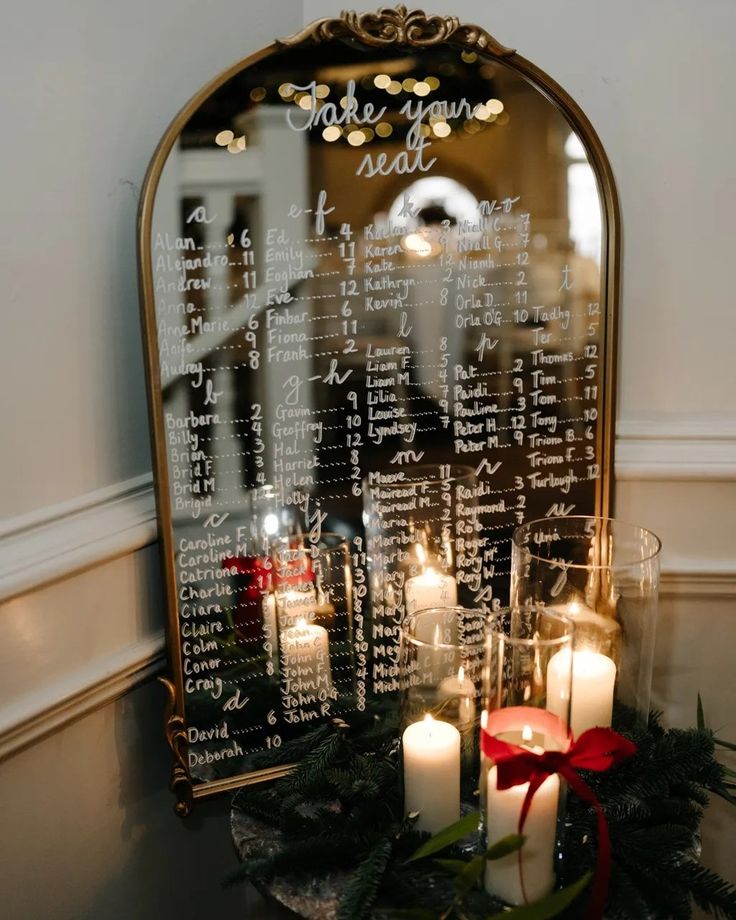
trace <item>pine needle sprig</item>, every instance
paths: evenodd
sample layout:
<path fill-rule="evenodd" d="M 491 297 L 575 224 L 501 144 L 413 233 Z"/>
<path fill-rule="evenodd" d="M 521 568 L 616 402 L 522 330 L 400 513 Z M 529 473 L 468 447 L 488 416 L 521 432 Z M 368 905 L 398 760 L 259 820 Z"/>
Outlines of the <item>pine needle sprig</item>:
<path fill-rule="evenodd" d="M 226 880 L 226 884 L 232 884 L 238 881 L 246 880 L 258 882 L 267 881 L 277 874 L 292 872 L 297 865 L 301 874 L 312 871 L 319 872 L 329 865 L 332 869 L 349 866 L 352 861 L 352 855 L 345 849 L 344 844 L 327 835 L 318 835 L 306 840 L 296 840 L 285 844 L 272 854 L 246 859 Z"/>
<path fill-rule="evenodd" d="M 251 755 L 248 765 L 248 769 L 257 770 L 277 767 L 300 762 L 311 750 L 331 734 L 331 725 L 327 723 L 319 726 L 305 735 L 295 737 L 284 742 L 280 748 L 274 748 Z"/>
<path fill-rule="evenodd" d="M 650 908 L 647 900 L 640 890 L 638 885 L 625 866 L 614 862 L 609 890 L 609 897 L 606 914 L 610 920 L 630 920 L 634 917 L 643 919 L 650 916 Z"/>
<path fill-rule="evenodd" d="M 393 847 L 391 838 L 384 838 L 375 845 L 366 858 L 356 869 L 341 900 L 337 914 L 337 920 L 365 920 L 370 916 L 392 856 Z"/>
<path fill-rule="evenodd" d="M 319 787 L 324 781 L 324 775 L 327 769 L 338 762 L 340 758 L 344 753 L 344 740 L 341 732 L 335 732 L 329 736 L 321 743 L 314 747 L 304 756 L 299 765 L 289 776 L 291 788 L 298 792 L 303 792 L 310 788 L 315 786 Z"/>
<path fill-rule="evenodd" d="M 736 915 L 736 887 L 705 867 L 693 861 L 685 864 L 682 868 L 687 879 L 692 898 L 696 905 L 719 920 L 732 920 Z"/>
<path fill-rule="evenodd" d="M 416 916 L 462 920 L 486 920 L 503 908 L 479 886 L 457 893 L 454 873 L 468 861 L 468 854 L 455 844 L 442 852 L 444 869 L 432 859 L 405 863 L 425 839 L 403 815 L 397 719 L 381 700 L 346 723 L 336 719 L 260 758 L 263 768 L 294 762 L 296 750 L 302 752 L 295 770 L 267 787 L 246 787 L 235 796 L 234 807 L 272 831 L 273 846 L 251 851 L 235 876 L 265 884 L 275 876 L 309 877 L 338 870 L 350 875 L 340 907 L 339 920 L 367 920 L 374 917 L 391 917 L 398 910 L 418 911 Z M 699 864 L 699 826 L 710 794 L 728 792 L 729 777 L 715 759 L 715 736 L 704 727 L 687 731 L 665 729 L 655 713 L 648 727 L 637 724 L 631 713 L 618 709 L 615 726 L 635 742 L 638 749 L 634 758 L 605 773 L 585 775 L 607 814 L 613 852 L 612 876 L 606 918 L 617 920 L 688 920 L 695 904 L 722 920 L 736 920 L 736 891 L 733 886 Z M 563 884 L 571 884 L 596 867 L 597 827 L 595 810 L 568 793 Z M 581 904 L 575 903 L 563 915 L 568 920 L 579 917 Z"/>

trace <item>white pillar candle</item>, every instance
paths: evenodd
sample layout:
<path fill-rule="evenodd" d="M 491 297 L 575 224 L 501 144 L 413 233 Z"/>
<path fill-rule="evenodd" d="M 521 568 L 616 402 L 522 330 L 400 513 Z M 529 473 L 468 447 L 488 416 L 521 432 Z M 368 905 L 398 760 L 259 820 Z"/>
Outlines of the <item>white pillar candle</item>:
<path fill-rule="evenodd" d="M 475 703 L 476 693 L 474 683 L 465 676 L 464 668 L 460 666 L 457 676 L 451 676 L 442 680 L 438 687 L 438 697 L 440 701 L 452 701 L 452 712 L 457 714 L 457 722 L 461 725 L 466 725 L 474 721 L 476 708 Z"/>
<path fill-rule="evenodd" d="M 521 850 L 497 860 L 487 861 L 485 872 L 485 890 L 512 905 L 531 903 L 550 894 L 555 886 L 554 859 L 560 784 L 558 775 L 550 775 L 544 781 L 534 795 L 524 826 L 523 833 L 526 839 Z M 519 816 L 529 783 L 525 783 L 503 790 L 497 790 L 497 767 L 492 766 L 487 776 L 487 837 L 489 846 L 510 834 L 518 833 Z"/>
<path fill-rule="evenodd" d="M 460 816 L 460 733 L 454 726 L 426 715 L 424 719 L 409 725 L 402 736 L 405 807 L 405 814 L 418 812 L 419 816 L 415 825 L 416 829 L 435 834 L 458 820 Z"/>
<path fill-rule="evenodd" d="M 452 676 L 456 665 L 456 649 L 447 647 L 458 644 L 458 614 L 452 609 L 443 607 L 420 611 L 416 621 L 413 636 L 421 644 L 417 650 L 416 665 L 417 677 L 420 683 L 433 684 L 448 676 Z"/>
<path fill-rule="evenodd" d="M 420 610 L 435 607 L 453 607 L 457 605 L 457 583 L 455 578 L 428 567 L 422 574 L 408 578 L 405 585 L 406 609 L 408 616 Z"/>
<path fill-rule="evenodd" d="M 277 591 L 276 598 L 279 625 L 281 629 L 292 627 L 301 619 L 309 621 L 312 617 L 318 605 L 316 592 L 313 585 L 309 584 L 296 588 L 289 588 Z"/>
<path fill-rule="evenodd" d="M 425 643 L 417 649 L 416 663 L 417 667 L 417 677 L 422 684 L 434 684 L 438 681 L 453 668 L 455 659 L 454 650 L 443 647 L 443 637 L 441 626 L 434 618 L 434 613 L 426 613 L 427 623 L 418 624 L 423 628 L 417 628 L 416 637 L 419 641 Z"/>
<path fill-rule="evenodd" d="M 611 726 L 616 670 L 615 663 L 607 656 L 591 650 L 573 651 L 570 717 L 570 729 L 576 738 L 590 727 L 607 727 Z M 564 719 L 567 709 L 567 681 L 570 667 L 569 650 L 563 650 L 550 657 L 547 669 L 547 709 Z"/>
<path fill-rule="evenodd" d="M 308 623 L 302 619 L 293 626 L 281 631 L 280 639 L 283 667 L 283 676 L 288 694 L 314 695 L 317 699 L 325 699 L 331 694 L 332 688 L 328 633 L 324 627 Z"/>

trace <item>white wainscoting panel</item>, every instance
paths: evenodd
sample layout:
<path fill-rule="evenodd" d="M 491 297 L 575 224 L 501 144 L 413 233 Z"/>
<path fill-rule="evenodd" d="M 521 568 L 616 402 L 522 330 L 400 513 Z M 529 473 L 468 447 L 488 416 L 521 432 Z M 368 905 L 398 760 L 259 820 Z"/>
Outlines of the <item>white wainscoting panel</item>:
<path fill-rule="evenodd" d="M 163 663 L 163 601 L 161 595 L 157 547 L 148 546 L 0 604 L 0 755 L 6 755 L 120 695 L 158 671 Z"/>
<path fill-rule="evenodd" d="M 198 803 L 194 815 L 185 822 L 173 813 L 174 798 L 167 787 L 172 762 L 162 732 L 163 689 L 149 682 L 0 763 L 0 812 L 4 826 L 0 841 L 0 885 L 3 920 L 222 920 L 276 918 L 283 915 L 266 907 L 264 901 L 245 884 L 223 889 L 222 881 L 238 866 L 229 831 L 229 796 Z"/>
<path fill-rule="evenodd" d="M 736 643 L 736 426 L 732 420 L 703 421 L 697 418 L 685 418 L 678 421 L 621 423 L 617 427 L 615 516 L 649 527 L 663 539 L 662 572 L 651 706 L 662 711 L 667 725 L 686 728 L 695 725 L 698 692 L 702 697 L 709 726 L 731 741 L 736 740 L 736 725 L 733 653 Z M 703 864 L 734 882 L 733 853 L 736 846 L 736 824 L 732 807 L 714 797 L 702 825 Z M 720 760 L 736 768 L 736 756 L 720 751 Z"/>
<path fill-rule="evenodd" d="M 124 696 L 136 687 L 161 673 L 165 665 L 165 644 L 163 634 L 158 634 L 124 647 L 116 654 L 92 661 L 52 683 L 42 684 L 36 692 L 29 693 L 0 710 L 0 762 L 57 730 Z"/>
<path fill-rule="evenodd" d="M 157 535 L 155 503 L 151 477 L 149 473 L 22 516 L 0 521 L 0 602 L 29 591 L 54 580 L 103 563 L 112 558 L 133 552 L 153 542 Z"/>
<path fill-rule="evenodd" d="M 619 421 L 616 427 L 616 476 L 618 480 L 694 480 L 698 481 L 721 480 L 736 480 L 736 420 L 731 418 L 707 419 L 698 416 L 689 418 Z"/>
<path fill-rule="evenodd" d="M 5 640 L 0 651 L 0 758 L 115 697 L 161 670 L 163 662 L 163 605 L 159 585 L 157 550 L 150 545 L 156 538 L 155 510 L 150 474 L 0 525 L 0 601 L 0 622 Z M 617 443 L 616 516 L 654 529 L 664 539 L 662 597 L 722 600 L 736 598 L 736 479 L 732 478 L 729 458 L 736 443 L 727 425 L 706 428 L 690 420 L 693 437 L 685 424 L 621 423 Z M 717 465 L 707 445 L 720 445 Z"/>

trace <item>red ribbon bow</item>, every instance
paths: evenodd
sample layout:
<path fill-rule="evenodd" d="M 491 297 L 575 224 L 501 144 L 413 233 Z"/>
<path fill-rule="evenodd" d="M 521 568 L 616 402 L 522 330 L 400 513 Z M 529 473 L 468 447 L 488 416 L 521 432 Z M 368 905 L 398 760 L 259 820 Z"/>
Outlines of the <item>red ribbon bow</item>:
<path fill-rule="evenodd" d="M 606 818 L 600 803 L 592 790 L 576 771 L 581 770 L 603 772 L 635 754 L 637 746 L 609 728 L 593 728 L 586 731 L 564 751 L 546 751 L 539 753 L 505 742 L 483 730 L 481 736 L 481 746 L 483 753 L 494 761 L 497 767 L 497 788 L 502 791 L 524 783 L 529 784 L 519 816 L 518 831 L 521 835 L 535 793 L 549 775 L 558 774 L 565 779 L 576 794 L 596 810 L 598 830 L 598 857 L 594 881 L 586 913 L 587 920 L 601 920 L 606 903 L 611 869 L 611 845 Z"/>

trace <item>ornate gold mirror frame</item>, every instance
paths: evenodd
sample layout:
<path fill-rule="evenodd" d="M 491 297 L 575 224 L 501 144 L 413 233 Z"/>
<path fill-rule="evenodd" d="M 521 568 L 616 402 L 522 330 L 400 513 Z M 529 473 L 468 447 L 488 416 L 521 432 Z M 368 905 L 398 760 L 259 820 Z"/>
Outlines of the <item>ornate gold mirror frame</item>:
<path fill-rule="evenodd" d="M 527 80 L 558 109 L 581 140 L 598 184 L 602 212 L 601 303 L 601 364 L 596 451 L 602 473 L 597 482 L 596 513 L 607 516 L 611 507 L 615 409 L 616 328 L 619 288 L 620 217 L 616 191 L 609 162 L 597 134 L 576 102 L 546 73 L 511 49 L 503 46 L 480 26 L 462 24 L 455 16 L 430 15 L 400 6 L 367 13 L 344 12 L 338 17 L 319 20 L 292 37 L 280 40 L 231 66 L 199 91 L 179 112 L 160 141 L 148 169 L 140 201 L 138 236 L 139 274 L 157 498 L 167 603 L 171 679 L 164 681 L 169 697 L 166 725 L 167 738 L 175 759 L 171 787 L 177 798 L 176 810 L 179 815 L 189 814 L 194 799 L 281 775 L 289 768 L 282 767 L 202 782 L 192 780 L 187 758 L 187 727 L 185 715 L 175 554 L 161 372 L 157 334 L 152 245 L 152 225 L 155 199 L 164 165 L 181 132 L 200 106 L 231 78 L 255 64 L 286 49 L 315 49 L 315 55 L 327 43 L 343 42 L 368 48 L 411 48 L 418 52 L 446 45 L 463 52 L 476 52 L 513 70 Z"/>

